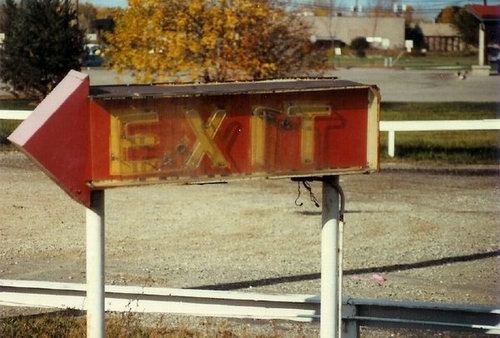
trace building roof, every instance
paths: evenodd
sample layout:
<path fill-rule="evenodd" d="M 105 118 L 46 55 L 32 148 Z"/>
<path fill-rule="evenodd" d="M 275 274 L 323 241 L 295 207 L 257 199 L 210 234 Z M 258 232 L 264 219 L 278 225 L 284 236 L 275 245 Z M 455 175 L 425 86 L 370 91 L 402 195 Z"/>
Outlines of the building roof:
<path fill-rule="evenodd" d="M 331 17 L 311 16 L 302 18 L 311 26 L 311 34 L 318 40 L 339 40 L 349 44 L 355 37 L 378 37 L 390 40 L 390 48 L 404 46 L 404 18 L 400 17 L 351 17 L 343 16 Z"/>
<path fill-rule="evenodd" d="M 466 10 L 473 15 L 478 19 L 481 21 L 500 21 L 500 5 L 493 6 L 475 5 L 469 5 L 465 6 Z"/>
<path fill-rule="evenodd" d="M 459 36 L 459 34 L 455 27 L 451 24 L 445 23 L 420 23 L 418 26 L 421 30 L 424 36 L 429 37 L 433 36 L 446 37 L 454 37 Z"/>

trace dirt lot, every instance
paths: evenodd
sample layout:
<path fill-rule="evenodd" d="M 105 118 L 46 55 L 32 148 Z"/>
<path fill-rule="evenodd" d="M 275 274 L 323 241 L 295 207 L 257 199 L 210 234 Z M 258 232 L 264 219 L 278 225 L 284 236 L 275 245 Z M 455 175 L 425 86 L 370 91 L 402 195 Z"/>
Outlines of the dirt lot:
<path fill-rule="evenodd" d="M 106 283 L 177 287 L 208 287 L 216 289 L 287 293 L 320 293 L 320 211 L 309 200 L 308 194 L 302 191 L 302 207 L 296 207 L 297 184 L 286 180 L 266 181 L 256 180 L 217 185 L 193 186 L 164 185 L 110 190 L 106 191 Z M 354 297 L 399 299 L 457 303 L 500 304 L 499 276 L 500 236 L 500 180 L 497 172 L 466 170 L 455 172 L 440 170 L 427 171 L 385 170 L 378 174 L 359 176 L 343 176 L 340 181 L 347 195 L 345 239 L 344 294 Z M 85 210 L 67 196 L 20 153 L 0 153 L 0 278 L 78 282 L 85 281 Z M 320 184 L 313 184 L 313 193 L 321 198 Z M 379 283 L 371 277 L 377 272 L 387 280 Z M 7 310 L 0 308 L 0 313 L 7 314 Z"/>

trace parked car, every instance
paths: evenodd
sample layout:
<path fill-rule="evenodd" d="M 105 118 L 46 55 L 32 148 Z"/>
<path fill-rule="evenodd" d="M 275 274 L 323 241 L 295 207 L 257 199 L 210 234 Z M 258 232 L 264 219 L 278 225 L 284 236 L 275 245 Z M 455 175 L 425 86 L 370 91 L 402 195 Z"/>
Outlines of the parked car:
<path fill-rule="evenodd" d="M 86 67 L 98 67 L 102 66 L 105 60 L 104 59 L 102 51 L 102 47 L 98 44 L 86 44 L 85 47 L 85 58 L 83 62 L 83 66 Z"/>
<path fill-rule="evenodd" d="M 489 44 L 487 48 L 487 62 L 491 65 L 496 64 L 497 70 L 497 72 L 500 72 L 500 45 L 498 44 Z"/>

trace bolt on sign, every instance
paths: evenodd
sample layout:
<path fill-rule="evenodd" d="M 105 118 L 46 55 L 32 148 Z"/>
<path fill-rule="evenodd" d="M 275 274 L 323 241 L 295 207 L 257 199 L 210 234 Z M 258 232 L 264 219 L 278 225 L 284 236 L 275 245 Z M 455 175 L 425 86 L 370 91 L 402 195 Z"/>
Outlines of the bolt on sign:
<path fill-rule="evenodd" d="M 91 190 L 120 186 L 167 182 L 205 182 L 256 177 L 294 177 L 317 176 L 372 172 L 378 169 L 378 143 L 379 93 L 377 87 L 335 79 L 304 79 L 206 84 L 168 84 L 123 86 L 123 85 L 89 87 L 88 75 L 71 71 L 9 138 L 15 144 L 29 156 L 75 200 L 89 207 Z"/>

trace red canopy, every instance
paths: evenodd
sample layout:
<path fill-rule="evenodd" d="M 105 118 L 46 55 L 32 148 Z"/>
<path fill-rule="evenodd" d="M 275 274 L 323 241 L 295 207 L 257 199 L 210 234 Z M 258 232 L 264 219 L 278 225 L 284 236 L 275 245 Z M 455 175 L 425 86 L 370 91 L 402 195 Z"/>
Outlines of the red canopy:
<path fill-rule="evenodd" d="M 465 6 L 466 10 L 473 15 L 478 19 L 481 21 L 500 21 L 500 5 L 493 6 L 475 5 L 469 5 Z"/>

